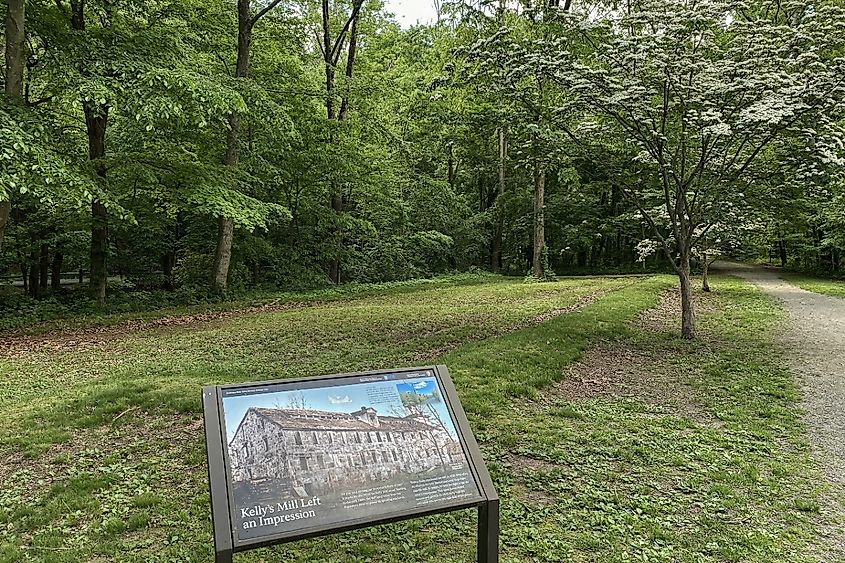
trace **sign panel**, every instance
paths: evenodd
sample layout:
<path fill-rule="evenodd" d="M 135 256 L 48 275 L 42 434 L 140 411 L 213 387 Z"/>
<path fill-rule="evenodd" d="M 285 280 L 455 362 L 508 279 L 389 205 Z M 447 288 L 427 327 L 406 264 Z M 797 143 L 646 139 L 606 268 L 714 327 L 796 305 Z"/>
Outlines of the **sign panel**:
<path fill-rule="evenodd" d="M 203 390 L 215 534 L 218 549 L 235 551 L 427 514 L 471 507 L 484 508 L 486 530 L 490 530 L 489 504 L 494 501 L 497 530 L 498 500 L 444 366 L 209 388 Z"/>

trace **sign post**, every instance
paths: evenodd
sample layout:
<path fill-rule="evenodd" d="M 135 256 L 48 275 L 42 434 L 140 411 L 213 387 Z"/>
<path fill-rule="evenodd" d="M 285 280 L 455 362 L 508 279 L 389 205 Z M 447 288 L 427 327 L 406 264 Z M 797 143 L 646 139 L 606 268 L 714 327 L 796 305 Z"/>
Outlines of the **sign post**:
<path fill-rule="evenodd" d="M 499 499 L 446 367 L 442 366 L 367 372 L 291 380 L 207 387 L 202 390 L 216 559 L 218 563 L 230 563 L 235 553 L 271 545 L 472 507 L 478 509 L 478 563 L 498 563 Z"/>

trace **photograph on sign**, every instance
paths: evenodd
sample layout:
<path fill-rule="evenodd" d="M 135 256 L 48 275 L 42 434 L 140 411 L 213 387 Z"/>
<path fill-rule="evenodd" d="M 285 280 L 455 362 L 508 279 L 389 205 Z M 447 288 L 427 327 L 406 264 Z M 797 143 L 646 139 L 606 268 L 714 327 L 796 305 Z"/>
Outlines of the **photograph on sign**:
<path fill-rule="evenodd" d="M 434 371 L 422 371 L 321 380 L 248 388 L 225 389 L 222 396 L 234 530 L 240 542 L 318 527 L 338 526 L 361 519 L 389 517 L 393 512 L 434 510 L 482 498 L 460 440 L 454 420 Z"/>

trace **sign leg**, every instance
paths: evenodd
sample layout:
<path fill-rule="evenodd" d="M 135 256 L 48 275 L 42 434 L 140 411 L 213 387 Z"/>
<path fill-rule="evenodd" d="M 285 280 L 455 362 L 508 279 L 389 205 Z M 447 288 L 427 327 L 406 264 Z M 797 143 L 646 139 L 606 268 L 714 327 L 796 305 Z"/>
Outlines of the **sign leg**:
<path fill-rule="evenodd" d="M 233 563 L 233 555 L 232 551 L 228 551 L 216 552 L 215 563 Z"/>
<path fill-rule="evenodd" d="M 478 530 L 477 559 L 478 563 L 498 563 L 499 547 L 499 500 L 491 500 L 478 507 Z"/>

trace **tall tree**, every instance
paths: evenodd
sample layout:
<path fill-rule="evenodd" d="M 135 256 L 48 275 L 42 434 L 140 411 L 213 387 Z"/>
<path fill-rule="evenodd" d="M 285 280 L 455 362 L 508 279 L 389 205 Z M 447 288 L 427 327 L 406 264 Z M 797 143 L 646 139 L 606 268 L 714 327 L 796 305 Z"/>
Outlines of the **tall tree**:
<path fill-rule="evenodd" d="M 343 26 L 334 38 L 331 17 L 332 13 L 330 0 L 322 0 L 321 5 L 322 39 L 320 44 L 325 72 L 325 104 L 328 121 L 344 122 L 348 116 L 351 91 L 351 84 L 357 52 L 359 16 L 365 0 L 353 0 L 351 10 Z M 334 256 L 329 261 L 329 278 L 335 283 L 340 283 L 341 275 L 339 254 L 342 237 L 339 217 L 344 211 L 343 194 L 340 181 L 332 180 L 330 188 L 330 206 L 336 217 L 335 244 Z M 336 110 L 337 97 L 336 88 L 336 76 L 339 62 L 345 51 L 347 55 L 345 74 L 348 82 L 341 96 L 340 112 Z M 346 50 L 347 36 L 349 36 L 349 46 Z M 334 139 L 330 137 L 329 142 L 333 143 Z M 329 135 L 335 135 L 333 130 Z"/>
<path fill-rule="evenodd" d="M 238 0 L 238 26 L 237 55 L 235 73 L 237 79 L 244 80 L 248 78 L 253 37 L 253 31 L 256 24 L 276 7 L 282 0 L 273 0 L 253 15 L 251 7 L 251 0 Z M 217 240 L 212 271 L 211 289 L 218 295 L 225 294 L 228 287 L 229 269 L 231 260 L 235 221 L 234 217 L 221 214 L 217 218 L 218 226 Z M 240 150 L 241 116 L 239 112 L 232 112 L 229 118 L 229 127 L 227 135 L 227 149 L 224 158 L 224 165 L 235 168 L 240 164 Z"/>
<path fill-rule="evenodd" d="M 495 18 L 490 17 L 482 38 L 474 43 L 467 53 L 468 79 L 484 85 L 486 91 L 496 99 L 512 108 L 508 116 L 511 122 L 509 129 L 515 164 L 528 172 L 527 176 L 531 187 L 531 234 L 530 271 L 535 278 L 542 279 L 547 276 L 546 220 L 546 182 L 550 170 L 562 164 L 559 134 L 560 125 L 572 116 L 553 113 L 559 93 L 549 73 L 552 67 L 534 50 L 549 37 L 558 37 L 560 7 L 548 5 L 548 0 L 537 0 L 521 13 L 508 13 L 504 4 L 499 6 Z"/>
<path fill-rule="evenodd" d="M 5 92 L 12 104 L 21 104 L 23 100 L 23 89 L 25 58 L 25 0 L 7 0 L 7 14 L 5 28 Z M 3 246 L 3 241 L 11 210 L 11 193 L 0 193 L 0 232 L 0 251 Z"/>
<path fill-rule="evenodd" d="M 532 264 L 532 275 L 539 280 L 546 277 L 545 264 L 546 245 L 545 234 L 545 198 L 546 170 L 543 156 L 539 154 L 538 142 L 534 140 L 532 148 L 534 153 L 532 160 L 533 198 L 532 196 L 533 210 L 533 241 Z"/>
<path fill-rule="evenodd" d="M 507 127 L 498 127 L 497 134 L 498 158 L 498 176 L 495 225 L 491 251 L 491 267 L 492 271 L 498 273 L 502 267 L 502 242 L 504 227 L 504 210 L 502 209 L 503 199 L 506 188 L 506 182 L 508 151 L 508 138 Z"/>
<path fill-rule="evenodd" d="M 23 97 L 24 67 L 26 62 L 25 53 L 25 0 L 7 0 L 7 13 L 5 31 L 5 91 L 8 96 L 19 103 Z"/>
<path fill-rule="evenodd" d="M 693 339 L 695 332 L 690 263 L 693 252 L 723 218 L 723 211 L 755 197 L 756 179 L 767 173 L 765 154 L 783 142 L 814 148 L 784 158 L 801 158 L 804 180 L 811 180 L 820 161 L 840 161 L 836 153 L 842 141 L 836 115 L 845 91 L 845 61 L 828 54 L 841 52 L 845 24 L 842 9 L 834 3 L 807 6 L 799 2 L 782 3 L 777 15 L 766 10 L 748 11 L 746 3 L 729 0 L 643 0 L 629 3 L 628 11 L 613 11 L 599 18 L 584 15 L 570 25 L 591 48 L 584 62 L 575 59 L 568 47 L 558 42 L 547 42 L 546 61 L 557 68 L 553 74 L 588 113 L 579 129 L 567 132 L 579 145 L 598 152 L 609 149 L 619 157 L 596 163 L 615 166 L 613 177 L 650 227 L 680 280 L 681 336 Z"/>
<path fill-rule="evenodd" d="M 93 197 L 91 203 L 90 285 L 93 295 L 101 305 L 105 305 L 108 279 L 108 227 L 109 219 L 107 207 L 103 201 L 97 197 Z M 101 183 L 105 182 L 107 169 L 105 164 L 106 150 L 106 135 L 109 117 L 110 105 L 106 98 L 84 93 L 81 100 L 88 142 L 88 158 L 93 163 L 95 172 Z M 84 0 L 70 0 L 70 26 L 80 36 L 86 32 L 86 13 Z M 57 4 L 64 10 L 61 0 Z M 87 70 L 83 70 L 82 75 L 87 74 Z"/>

